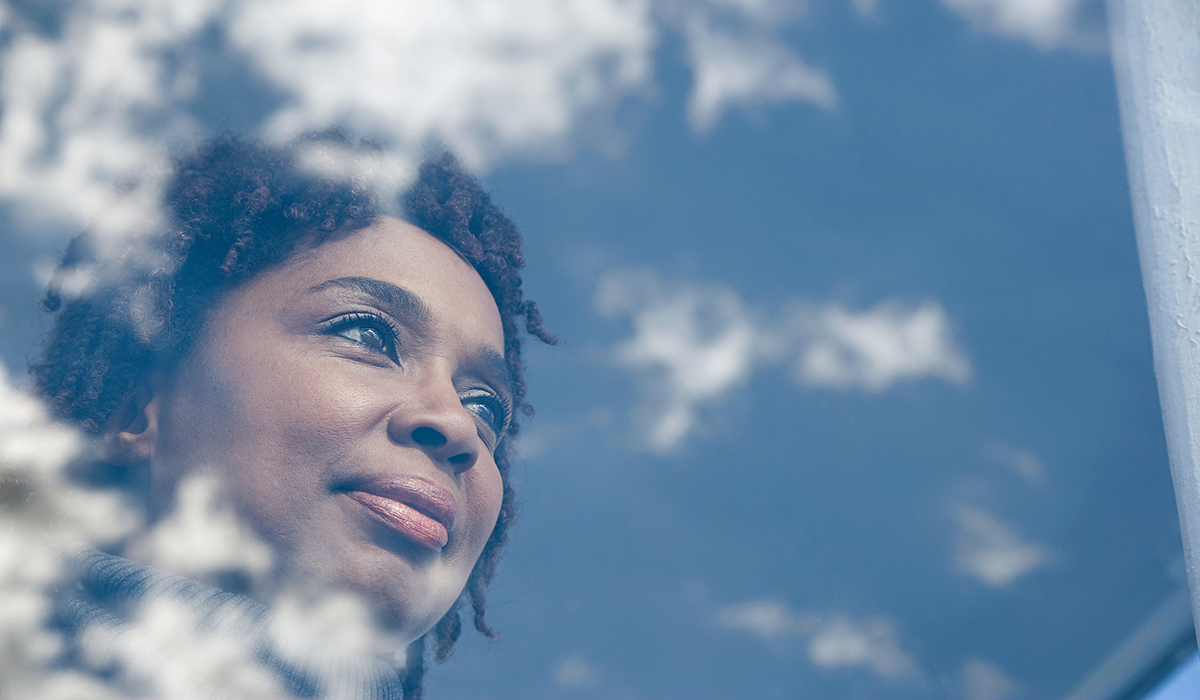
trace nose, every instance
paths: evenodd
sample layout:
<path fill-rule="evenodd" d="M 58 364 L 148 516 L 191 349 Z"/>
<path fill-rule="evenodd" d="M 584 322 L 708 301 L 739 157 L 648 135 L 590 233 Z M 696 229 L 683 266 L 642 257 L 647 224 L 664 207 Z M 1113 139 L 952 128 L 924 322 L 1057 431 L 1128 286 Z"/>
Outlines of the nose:
<path fill-rule="evenodd" d="M 416 393 L 425 398 L 397 407 L 389 418 L 387 427 L 389 438 L 396 444 L 421 449 L 441 468 L 457 476 L 473 467 L 479 458 L 481 448 L 474 419 L 461 402 L 456 391 L 439 390 L 435 391 L 430 387 L 423 387 Z"/>

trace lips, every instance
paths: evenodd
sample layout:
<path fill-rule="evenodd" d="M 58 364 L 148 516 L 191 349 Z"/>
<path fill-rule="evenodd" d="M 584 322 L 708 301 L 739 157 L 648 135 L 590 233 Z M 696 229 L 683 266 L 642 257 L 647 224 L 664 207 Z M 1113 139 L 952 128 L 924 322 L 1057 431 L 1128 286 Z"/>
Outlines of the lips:
<path fill-rule="evenodd" d="M 444 488 L 418 477 L 386 477 L 365 479 L 354 482 L 345 491 L 348 496 L 368 509 L 386 525 L 410 541 L 438 552 L 446 545 L 457 514 L 457 504 L 452 494 Z"/>

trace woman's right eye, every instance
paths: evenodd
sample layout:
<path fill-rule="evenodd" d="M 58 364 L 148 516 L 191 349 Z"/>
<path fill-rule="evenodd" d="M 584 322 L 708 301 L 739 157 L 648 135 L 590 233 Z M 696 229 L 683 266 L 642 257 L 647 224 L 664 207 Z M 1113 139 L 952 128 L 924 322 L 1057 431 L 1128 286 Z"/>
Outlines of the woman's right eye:
<path fill-rule="evenodd" d="M 374 352 L 384 355 L 398 363 L 396 332 L 385 319 L 369 314 L 350 314 L 331 321 L 324 330 L 325 334 L 339 336 L 363 346 Z"/>

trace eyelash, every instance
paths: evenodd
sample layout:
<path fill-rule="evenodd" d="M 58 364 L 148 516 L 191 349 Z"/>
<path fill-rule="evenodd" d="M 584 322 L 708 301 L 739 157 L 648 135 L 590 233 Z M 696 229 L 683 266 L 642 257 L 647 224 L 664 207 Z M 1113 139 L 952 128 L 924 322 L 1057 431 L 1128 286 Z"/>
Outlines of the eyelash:
<path fill-rule="evenodd" d="M 506 432 L 510 424 L 512 413 L 512 403 L 511 399 L 499 396 L 489 390 L 483 389 L 478 389 L 478 394 L 467 394 L 461 397 L 465 408 L 469 404 L 484 405 L 489 407 L 495 417 L 495 422 L 490 421 L 483 417 L 479 416 L 489 427 L 498 442 Z"/>
<path fill-rule="evenodd" d="M 328 335 L 337 335 L 366 348 L 370 351 L 384 355 L 399 365 L 398 348 L 399 331 L 393 322 L 385 317 L 374 313 L 364 312 L 354 312 L 337 317 L 326 322 L 321 332 Z M 495 417 L 495 421 L 490 421 L 483 416 L 479 416 L 494 434 L 497 441 L 501 439 L 511 423 L 513 408 L 511 399 L 498 395 L 488 389 L 477 389 L 477 394 L 465 394 L 462 399 L 465 408 L 470 404 L 487 406 Z M 341 332 L 353 328 L 371 329 L 379 333 L 383 348 L 378 349 L 360 340 L 342 335 Z"/>
<path fill-rule="evenodd" d="M 364 312 L 354 312 L 337 317 L 327 322 L 321 332 L 328 335 L 337 335 L 364 347 L 369 350 L 386 356 L 394 362 L 399 364 L 398 349 L 398 341 L 399 331 L 391 320 L 377 314 Z M 341 335 L 341 332 L 353 328 L 371 329 L 379 333 L 383 348 L 376 348 L 360 340 Z"/>

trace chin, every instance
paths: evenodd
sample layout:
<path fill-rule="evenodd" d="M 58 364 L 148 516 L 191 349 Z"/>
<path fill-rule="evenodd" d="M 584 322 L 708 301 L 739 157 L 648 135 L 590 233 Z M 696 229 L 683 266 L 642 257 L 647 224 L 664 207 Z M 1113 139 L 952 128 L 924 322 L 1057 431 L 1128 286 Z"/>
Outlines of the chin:
<path fill-rule="evenodd" d="M 320 557 L 326 564 L 318 568 L 309 567 L 288 577 L 306 593 L 305 597 L 319 607 L 321 600 L 339 592 L 350 593 L 363 603 L 373 622 L 380 630 L 399 637 L 407 644 L 429 631 L 451 607 L 461 592 L 465 581 L 458 582 L 441 572 L 435 557 L 425 556 L 416 561 L 392 551 L 370 548 L 374 551 L 360 552 L 360 556 Z"/>

